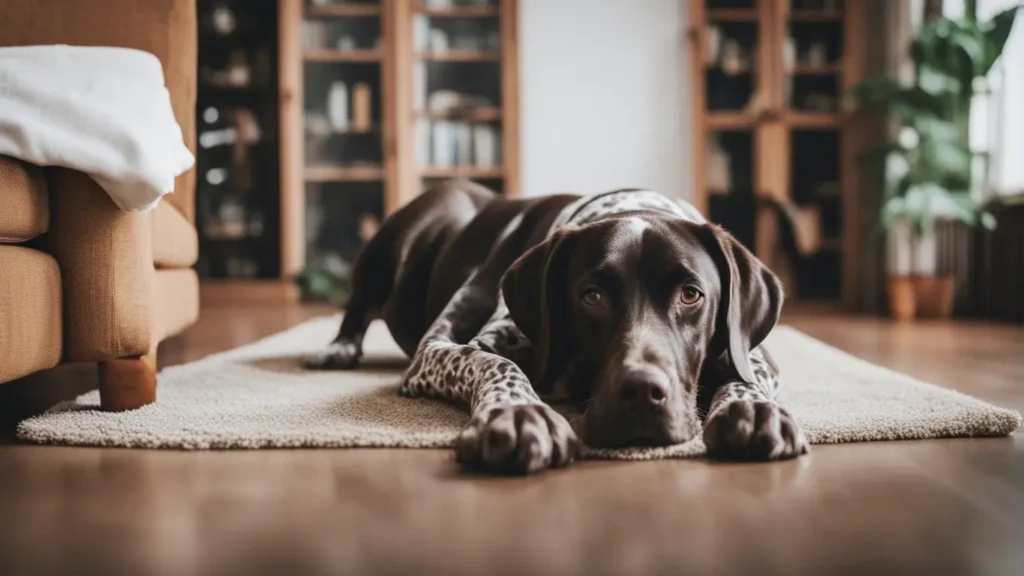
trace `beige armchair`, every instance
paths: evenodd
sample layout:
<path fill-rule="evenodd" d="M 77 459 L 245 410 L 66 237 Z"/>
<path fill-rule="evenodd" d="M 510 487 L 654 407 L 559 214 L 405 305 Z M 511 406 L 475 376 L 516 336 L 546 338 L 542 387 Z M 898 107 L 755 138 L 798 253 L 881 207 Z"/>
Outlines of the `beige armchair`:
<path fill-rule="evenodd" d="M 145 214 L 120 212 L 103 190 L 86 175 L 69 169 L 29 165 L 12 158 L 0 157 L 0 384 L 67 362 L 97 362 L 102 406 L 112 410 L 133 409 L 155 400 L 155 352 L 159 342 L 189 326 L 198 317 L 198 280 L 192 268 L 198 258 L 198 242 L 194 222 L 194 170 L 179 177 L 174 191 L 153 212 Z M 50 44 L 125 46 L 151 52 L 161 59 L 175 114 L 191 149 L 195 147 L 196 29 L 195 0 L 5 0 L 0 10 L 0 46 Z"/>

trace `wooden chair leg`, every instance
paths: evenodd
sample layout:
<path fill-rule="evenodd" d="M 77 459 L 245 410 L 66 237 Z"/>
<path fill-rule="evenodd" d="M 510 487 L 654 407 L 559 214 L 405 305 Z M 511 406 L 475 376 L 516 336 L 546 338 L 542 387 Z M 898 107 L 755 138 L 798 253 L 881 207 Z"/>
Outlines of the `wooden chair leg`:
<path fill-rule="evenodd" d="M 107 411 L 123 411 L 136 409 L 154 402 L 156 398 L 156 375 L 155 364 L 149 356 L 137 358 L 127 358 L 104 361 L 99 364 L 98 371 L 101 408 Z"/>

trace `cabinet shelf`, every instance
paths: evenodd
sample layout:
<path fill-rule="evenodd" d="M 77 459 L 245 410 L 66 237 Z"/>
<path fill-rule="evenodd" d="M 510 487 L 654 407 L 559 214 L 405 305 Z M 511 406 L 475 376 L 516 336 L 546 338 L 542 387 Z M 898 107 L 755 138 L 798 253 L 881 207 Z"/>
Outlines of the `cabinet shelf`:
<path fill-rule="evenodd" d="M 723 8 L 721 9 L 709 9 L 707 12 L 707 20 L 713 22 L 756 22 L 758 19 L 758 11 L 756 8 L 748 9 L 733 9 Z"/>
<path fill-rule="evenodd" d="M 710 112 L 706 114 L 706 123 L 708 129 L 717 130 L 725 130 L 748 129 L 753 127 L 757 117 L 742 111 L 734 112 Z"/>
<path fill-rule="evenodd" d="M 788 125 L 794 128 L 819 129 L 836 129 L 840 127 L 842 120 L 842 114 L 836 113 L 796 111 L 791 110 L 784 113 L 783 118 Z"/>
<path fill-rule="evenodd" d="M 378 4 L 338 4 L 312 5 L 306 6 L 306 16 L 345 17 L 361 17 L 380 16 L 382 7 Z"/>
<path fill-rule="evenodd" d="M 379 63 L 382 59 L 382 53 L 378 50 L 346 50 L 324 49 L 317 49 L 313 50 L 306 50 L 303 55 L 304 60 L 308 62 L 337 63 Z"/>
<path fill-rule="evenodd" d="M 466 50 L 450 50 L 445 52 L 422 52 L 417 55 L 419 59 L 429 62 L 496 62 L 500 60 L 500 51 Z"/>
<path fill-rule="evenodd" d="M 793 10 L 790 15 L 790 20 L 794 22 L 834 22 L 838 23 L 843 21 L 843 14 L 840 12 L 829 12 L 818 10 Z"/>
<path fill-rule="evenodd" d="M 368 128 L 362 129 L 355 129 L 351 127 L 343 130 L 332 131 L 328 133 L 318 133 L 310 131 L 306 132 L 307 137 L 322 139 L 338 136 L 350 136 L 374 134 L 379 133 L 384 129 L 377 119 Z"/>
<path fill-rule="evenodd" d="M 502 117 L 502 111 L 500 107 L 492 106 L 479 106 L 481 107 L 455 109 L 448 111 L 420 111 L 416 116 L 426 119 L 449 119 L 476 122 L 500 121 Z"/>
<path fill-rule="evenodd" d="M 492 5 L 485 5 L 483 6 L 475 6 L 444 8 L 418 7 L 415 12 L 432 17 L 450 17 L 454 18 L 467 17 L 496 17 L 500 14 L 498 6 Z"/>
<path fill-rule="evenodd" d="M 304 178 L 307 183 L 313 182 L 317 183 L 336 182 L 369 182 L 380 181 L 384 179 L 384 168 L 377 166 L 347 166 L 315 165 L 306 167 L 304 171 Z"/>
<path fill-rule="evenodd" d="M 504 177 L 504 171 L 502 167 L 491 167 L 457 166 L 450 167 L 440 166 L 420 167 L 420 175 L 424 178 L 458 178 L 481 179 L 498 179 Z"/>
<path fill-rule="evenodd" d="M 812 64 L 800 63 L 792 65 L 787 68 L 787 72 L 792 75 L 822 75 L 820 76 L 834 75 L 842 73 L 842 62 L 830 62 L 823 64 Z"/>

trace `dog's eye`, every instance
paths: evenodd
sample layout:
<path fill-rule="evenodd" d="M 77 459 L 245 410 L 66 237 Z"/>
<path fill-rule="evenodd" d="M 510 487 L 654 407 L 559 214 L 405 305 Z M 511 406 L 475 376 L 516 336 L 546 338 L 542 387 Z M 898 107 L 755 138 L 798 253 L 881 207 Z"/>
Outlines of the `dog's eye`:
<path fill-rule="evenodd" d="M 685 286 L 680 293 L 680 300 L 684 305 L 689 306 L 698 303 L 703 296 L 702 292 L 694 286 Z"/>
<path fill-rule="evenodd" d="M 590 288 L 585 290 L 582 296 L 582 299 L 584 303 L 590 306 L 595 306 L 601 303 L 603 299 L 602 292 L 598 289 L 594 288 Z"/>

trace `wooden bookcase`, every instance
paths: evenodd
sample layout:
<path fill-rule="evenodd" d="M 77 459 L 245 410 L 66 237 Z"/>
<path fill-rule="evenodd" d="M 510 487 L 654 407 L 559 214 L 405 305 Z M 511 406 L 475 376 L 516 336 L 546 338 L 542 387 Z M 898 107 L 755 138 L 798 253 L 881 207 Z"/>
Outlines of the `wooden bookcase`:
<path fill-rule="evenodd" d="M 696 0 L 688 2 L 691 46 L 691 83 L 693 87 L 694 164 L 694 203 L 715 221 L 724 225 L 783 277 L 789 296 L 801 300 L 848 300 L 855 284 L 857 255 L 856 136 L 843 103 L 845 90 L 860 79 L 861 0 Z"/>
<path fill-rule="evenodd" d="M 279 150 L 280 101 L 278 91 L 277 0 L 200 0 L 197 4 L 198 23 L 197 142 L 196 225 L 200 243 L 200 259 L 196 266 L 198 274 L 216 292 L 216 283 L 228 280 L 252 284 L 265 283 L 281 277 L 282 261 L 278 249 L 280 235 Z"/>
<path fill-rule="evenodd" d="M 247 70 L 253 76 L 238 88 L 223 89 L 200 83 L 198 113 L 201 132 L 230 129 L 233 124 L 205 126 L 201 116 L 213 101 L 223 122 L 234 117 L 234 109 L 242 105 L 256 119 L 261 135 L 258 144 L 198 150 L 201 182 L 210 166 L 229 165 L 232 151 L 248 150 L 246 190 L 239 190 L 232 179 L 219 185 L 199 184 L 198 200 L 217 221 L 225 187 L 233 208 L 243 196 L 245 214 L 259 214 L 262 224 L 259 238 L 222 239 L 201 233 L 204 254 L 217 262 L 202 262 L 203 298 L 209 300 L 259 300 L 297 297 L 293 278 L 310 263 L 326 257 L 342 258 L 349 264 L 378 224 L 435 180 L 466 176 L 511 196 L 519 193 L 519 129 L 517 0 L 200 0 L 200 64 L 227 78 L 231 69 L 229 58 L 248 59 Z M 245 261 L 244 274 L 227 273 L 219 262 Z M 216 17 L 223 29 L 210 31 Z M 261 76 L 256 77 L 258 54 Z"/>
<path fill-rule="evenodd" d="M 381 220 L 416 196 L 431 182 L 452 177 L 468 177 L 508 194 L 518 194 L 519 179 L 517 0 L 464 1 L 402 0 L 337 1 L 279 0 L 281 126 L 282 277 L 291 277 L 311 261 L 333 254 L 351 262 L 367 237 Z M 330 91 L 344 82 L 352 125 L 328 127 Z M 354 87 L 361 83 L 370 89 L 372 110 L 370 126 L 356 126 Z M 484 160 L 482 150 L 496 151 Z M 481 147 L 488 138 L 494 146 Z M 448 150 L 444 157 L 434 150 Z"/>

